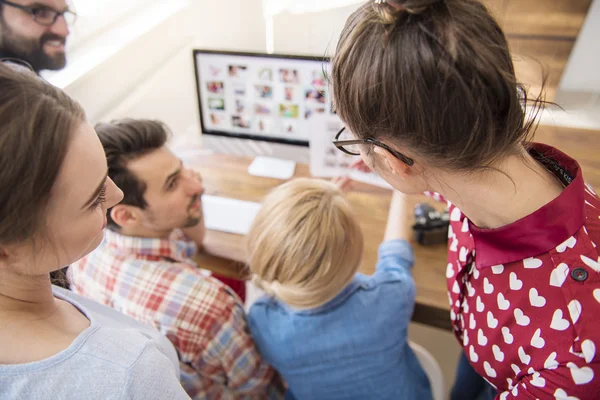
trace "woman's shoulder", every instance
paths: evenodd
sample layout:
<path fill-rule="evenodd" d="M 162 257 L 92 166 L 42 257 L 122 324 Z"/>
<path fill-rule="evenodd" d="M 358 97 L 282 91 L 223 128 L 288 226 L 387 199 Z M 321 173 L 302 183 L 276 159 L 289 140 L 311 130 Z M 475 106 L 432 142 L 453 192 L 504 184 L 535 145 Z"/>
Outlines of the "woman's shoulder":
<path fill-rule="evenodd" d="M 145 325 L 113 309 L 67 290 L 55 287 L 53 289 L 56 296 L 78 308 L 91 322 L 92 333 L 87 337 L 81 350 L 100 360 L 106 358 L 103 354 L 110 354 L 108 357 L 114 365 L 131 366 L 136 358 L 155 343 L 157 348 L 171 363 L 179 375 L 179 364 L 177 354 L 171 342 L 153 327 Z M 101 348 L 101 354 L 91 354 Z"/>
<path fill-rule="evenodd" d="M 174 398 L 187 398 L 179 383 L 179 376 L 175 367 L 163 352 L 155 340 L 134 329 L 93 324 L 89 328 L 82 332 L 68 348 L 53 357 L 34 363 L 6 366 L 0 369 L 0 385 L 8 396 L 14 398 L 36 398 L 79 399 L 130 398 L 134 399 L 153 398 L 148 390 L 156 390 L 160 393 L 167 393 Z"/>

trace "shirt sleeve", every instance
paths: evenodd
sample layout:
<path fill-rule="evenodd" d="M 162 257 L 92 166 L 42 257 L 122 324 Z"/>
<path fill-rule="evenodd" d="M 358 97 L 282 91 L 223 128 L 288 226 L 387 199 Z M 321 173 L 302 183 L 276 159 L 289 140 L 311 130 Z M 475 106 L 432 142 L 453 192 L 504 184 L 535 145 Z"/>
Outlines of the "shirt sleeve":
<path fill-rule="evenodd" d="M 235 302 L 228 317 L 215 331 L 207 352 L 212 360 L 218 360 L 224 372 L 228 390 L 244 396 L 259 396 L 256 398 L 282 399 L 284 392 L 280 377 L 274 369 L 266 363 L 259 353 L 249 332 L 244 310 L 241 304 Z"/>
<path fill-rule="evenodd" d="M 160 352 L 155 342 L 150 341 L 134 364 L 129 368 L 124 398 L 135 400 L 160 399 L 190 399 L 179 382 L 179 378 L 176 374 L 173 365 L 164 354 Z"/>
<path fill-rule="evenodd" d="M 390 271 L 410 276 L 410 271 L 414 263 L 414 255 L 412 247 L 406 240 L 400 239 L 384 241 L 379 247 L 378 256 L 378 261 L 376 267 L 376 271 Z"/>
<path fill-rule="evenodd" d="M 544 399 L 548 398 L 561 400 L 574 399 L 588 399 L 591 393 L 597 393 L 600 389 L 600 382 L 592 377 L 596 376 L 600 376 L 600 365 L 596 364 L 587 364 L 582 358 L 581 362 L 576 363 L 570 362 L 566 365 L 561 365 L 552 370 L 546 369 L 539 372 L 531 371 L 530 375 L 526 375 L 517 382 L 511 383 L 509 390 L 497 393 L 496 400 L 535 399 Z"/>

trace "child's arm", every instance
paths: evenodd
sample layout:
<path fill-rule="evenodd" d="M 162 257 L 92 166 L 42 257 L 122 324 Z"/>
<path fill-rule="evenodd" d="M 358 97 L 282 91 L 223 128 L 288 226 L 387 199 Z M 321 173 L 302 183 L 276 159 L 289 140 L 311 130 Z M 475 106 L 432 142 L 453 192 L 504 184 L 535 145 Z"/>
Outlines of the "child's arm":
<path fill-rule="evenodd" d="M 405 195 L 397 191 L 394 191 L 391 202 L 387 224 L 383 242 L 379 248 L 379 256 L 376 271 L 398 271 L 402 276 L 410 277 L 410 271 L 414 262 L 414 256 L 412 247 L 408 241 L 411 236 L 411 228 L 408 220 L 410 217 L 408 203 Z M 412 282 L 412 278 L 408 279 Z"/>
<path fill-rule="evenodd" d="M 391 202 L 385 234 L 384 241 L 400 239 L 408 241 L 411 236 L 411 229 L 407 221 L 409 218 L 408 203 L 405 195 L 398 191 L 394 191 Z"/>

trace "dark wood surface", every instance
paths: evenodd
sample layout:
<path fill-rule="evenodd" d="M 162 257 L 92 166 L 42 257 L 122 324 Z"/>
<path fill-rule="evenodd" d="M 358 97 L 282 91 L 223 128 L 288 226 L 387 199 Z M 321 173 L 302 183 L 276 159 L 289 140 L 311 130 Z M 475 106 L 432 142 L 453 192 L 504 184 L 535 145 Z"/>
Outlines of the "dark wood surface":
<path fill-rule="evenodd" d="M 413 243 L 416 259 L 413 274 L 417 288 L 416 304 L 413 321 L 448 330 L 450 325 L 445 273 L 447 262 L 447 248 L 445 244 L 433 246 L 423 246 Z M 189 166 L 198 170 L 202 174 L 207 194 L 260 202 L 262 198 L 269 190 L 282 183 L 280 180 L 250 176 L 246 170 L 252 159 L 225 155 L 211 155 L 199 157 L 191 162 L 186 160 Z M 365 239 L 365 251 L 360 271 L 367 274 L 373 273 L 377 257 L 377 249 L 383 238 L 392 191 L 358 183 L 347 196 L 358 214 Z M 534 140 L 556 146 L 579 161 L 582 166 L 586 180 L 596 188 L 600 188 L 600 132 L 565 128 L 539 127 Z M 246 257 L 244 236 L 216 231 L 208 231 L 205 243 L 205 252 L 196 259 L 200 266 L 220 274 L 232 277 L 243 277 L 246 271 L 244 264 Z M 309 177 L 308 165 L 297 165 L 295 177 Z M 412 206 L 420 201 L 427 201 L 439 208 L 445 206 L 421 196 L 416 196 L 410 200 Z M 410 219 L 407 224 L 414 223 Z"/>

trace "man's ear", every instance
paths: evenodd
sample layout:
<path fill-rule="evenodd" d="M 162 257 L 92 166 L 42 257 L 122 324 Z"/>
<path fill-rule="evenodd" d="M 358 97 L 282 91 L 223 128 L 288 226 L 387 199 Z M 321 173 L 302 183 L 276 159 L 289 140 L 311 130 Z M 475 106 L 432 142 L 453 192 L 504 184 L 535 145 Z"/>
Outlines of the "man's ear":
<path fill-rule="evenodd" d="M 139 208 L 128 205 L 116 204 L 110 211 L 110 215 L 113 221 L 122 228 L 130 228 L 139 225 L 141 221 L 141 217 Z"/>
<path fill-rule="evenodd" d="M 390 172 L 401 179 L 405 180 L 410 177 L 413 172 L 412 167 L 406 164 L 392 154 L 387 150 L 383 148 L 378 146 L 374 146 L 374 152 L 380 156 L 387 165 Z"/>

